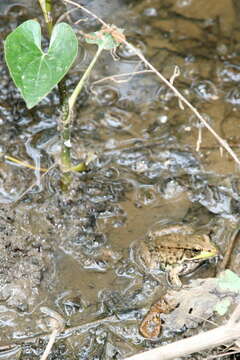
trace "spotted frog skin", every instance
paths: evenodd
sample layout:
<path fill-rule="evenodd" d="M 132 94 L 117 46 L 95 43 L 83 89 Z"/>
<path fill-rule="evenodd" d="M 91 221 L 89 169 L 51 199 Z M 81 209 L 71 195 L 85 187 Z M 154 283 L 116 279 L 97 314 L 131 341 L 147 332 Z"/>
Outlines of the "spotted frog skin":
<path fill-rule="evenodd" d="M 187 274 L 191 272 L 199 266 L 199 264 L 206 260 L 218 255 L 218 248 L 211 242 L 210 237 L 206 234 L 197 234 L 190 226 L 180 225 L 169 225 L 160 229 L 156 229 L 148 232 L 146 240 L 140 244 L 139 256 L 145 267 L 150 270 L 163 270 L 167 272 L 170 285 L 175 288 L 180 288 L 182 284 L 179 276 Z"/>

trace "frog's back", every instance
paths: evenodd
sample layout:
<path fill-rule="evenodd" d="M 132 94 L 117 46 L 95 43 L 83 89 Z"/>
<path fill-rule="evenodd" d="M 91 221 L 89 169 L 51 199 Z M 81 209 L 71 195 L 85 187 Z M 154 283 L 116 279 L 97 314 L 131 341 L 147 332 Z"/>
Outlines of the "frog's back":
<path fill-rule="evenodd" d="M 179 249 L 198 250 L 207 250 L 211 244 L 207 235 L 203 234 L 195 234 L 177 233 L 173 233 L 171 234 L 163 235 L 151 240 L 154 245 L 160 250 L 167 249 Z"/>

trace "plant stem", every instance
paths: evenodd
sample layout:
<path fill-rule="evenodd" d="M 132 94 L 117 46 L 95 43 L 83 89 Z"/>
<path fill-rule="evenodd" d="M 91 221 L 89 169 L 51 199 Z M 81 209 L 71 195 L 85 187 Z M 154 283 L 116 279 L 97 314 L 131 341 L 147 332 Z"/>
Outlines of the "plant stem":
<path fill-rule="evenodd" d="M 49 34 L 51 37 L 53 26 L 52 9 L 52 0 L 46 0 L 46 4 L 47 16 L 48 19 L 47 24 Z"/>
<path fill-rule="evenodd" d="M 64 125 L 60 130 L 61 138 L 61 155 L 60 153 L 61 164 L 60 164 L 62 172 L 61 181 L 61 186 L 63 191 L 67 191 L 68 188 L 71 183 L 72 179 L 72 177 L 69 171 L 69 168 L 71 168 L 71 155 L 70 151 L 71 147 L 70 138 L 70 128 L 69 124 Z M 63 124 L 65 119 L 68 117 L 69 109 L 66 99 L 65 103 L 62 108 L 63 111 L 61 121 Z"/>
<path fill-rule="evenodd" d="M 61 132 L 62 144 L 61 157 L 60 155 L 61 160 L 61 164 L 63 173 L 65 173 L 64 178 L 62 182 L 67 186 L 71 181 L 70 176 L 71 176 L 69 172 L 74 170 L 77 171 L 83 171 L 87 169 L 84 163 L 79 164 L 76 166 L 72 166 L 71 161 L 70 151 L 71 145 L 71 135 L 70 128 L 73 109 L 77 98 L 80 93 L 82 89 L 84 84 L 88 78 L 95 64 L 103 49 L 103 47 L 99 47 L 95 55 L 82 77 L 71 95 L 68 100 L 63 107 L 64 109 L 63 114 L 61 120 L 61 125 L 62 127 Z"/>
<path fill-rule="evenodd" d="M 51 35 L 53 27 L 52 10 L 52 0 L 38 0 L 42 10 L 46 24 L 47 24 L 47 26 L 49 37 L 51 37 Z"/>
<path fill-rule="evenodd" d="M 72 180 L 71 171 L 82 171 L 86 170 L 86 166 L 83 162 L 75 166 L 72 166 L 71 159 L 71 130 L 70 132 L 71 120 L 74 106 L 76 102 L 77 98 L 80 93 L 94 66 L 104 47 L 105 46 L 98 46 L 98 49 L 95 55 L 73 92 L 71 96 L 67 99 L 66 90 L 66 86 L 64 78 L 58 85 L 59 88 L 60 100 L 62 107 L 62 115 L 60 121 L 61 147 L 61 151 L 60 158 L 61 162 L 60 166 L 63 173 L 61 178 L 61 182 L 62 188 L 65 192 L 67 190 Z M 53 27 L 52 14 L 52 0 L 38 0 L 41 7 L 48 30 L 49 37 L 51 37 Z"/>

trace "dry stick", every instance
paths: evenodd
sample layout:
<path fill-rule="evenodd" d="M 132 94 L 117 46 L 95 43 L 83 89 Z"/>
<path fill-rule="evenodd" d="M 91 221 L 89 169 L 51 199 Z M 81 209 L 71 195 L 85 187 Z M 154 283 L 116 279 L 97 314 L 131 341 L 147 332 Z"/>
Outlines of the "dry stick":
<path fill-rule="evenodd" d="M 51 334 L 49 338 L 49 340 L 44 352 L 40 360 L 46 360 L 51 351 L 52 348 L 54 344 L 56 338 L 61 332 L 64 328 L 65 324 L 65 322 L 61 315 L 57 313 L 57 312 L 46 307 L 41 307 L 40 309 L 42 313 L 43 313 L 50 317 L 54 320 L 53 324 L 54 324 L 52 333 Z"/>
<path fill-rule="evenodd" d="M 110 26 L 107 24 L 99 17 L 83 6 L 73 1 L 69 0 L 62 0 L 63 2 L 68 3 L 83 10 L 83 11 L 87 13 L 96 19 L 103 25 L 109 28 L 110 30 Z"/>
<path fill-rule="evenodd" d="M 117 83 L 122 83 L 129 82 L 130 79 L 134 76 L 147 73 L 153 73 L 153 71 L 151 70 L 139 70 L 141 71 L 136 71 L 132 72 L 124 73 L 108 76 L 98 80 L 94 81 L 91 85 L 92 86 L 94 86 L 100 83 L 104 82 L 108 80 L 110 80 Z M 131 76 L 131 78 L 129 79 L 121 80 L 117 80 L 117 79 L 122 77 L 126 77 L 127 76 Z"/>
<path fill-rule="evenodd" d="M 94 328 L 100 325 L 107 324 L 105 323 L 119 322 L 119 318 L 114 315 L 112 315 L 101 319 L 90 321 L 87 322 L 80 325 L 76 325 L 72 327 L 69 327 L 61 331 L 61 333 L 58 332 L 57 336 L 57 340 L 58 339 L 66 338 L 80 332 L 85 332 L 92 328 Z M 51 338 L 50 337 L 52 336 L 52 332 L 43 333 L 39 333 L 35 335 L 23 337 L 20 340 L 13 344 L 9 344 L 5 346 L 11 347 L 26 343 L 27 342 L 32 340 L 33 339 L 44 339 L 47 337 Z M 0 349 L 1 351 L 1 346 Z"/>
<path fill-rule="evenodd" d="M 207 122 L 201 115 L 197 109 L 174 87 L 152 64 L 145 58 L 141 51 L 137 49 L 131 44 L 125 40 L 122 42 L 133 51 L 163 82 L 171 89 L 181 102 L 185 104 L 196 116 L 212 134 L 215 138 L 220 144 L 231 156 L 235 160 L 238 165 L 240 165 L 240 161 L 235 153 L 228 144 L 227 141 L 220 137 Z M 92 16 L 109 29 L 112 28 L 107 24 L 100 18 L 89 10 L 82 6 L 71 0 L 63 0 L 64 2 L 75 6 L 81 9 Z"/>
<path fill-rule="evenodd" d="M 5 155 L 5 159 L 9 161 L 14 163 L 15 164 L 23 166 L 21 167 L 26 167 L 32 169 L 32 170 L 36 170 L 36 166 L 30 164 L 24 161 L 20 160 L 8 155 Z M 40 168 L 38 169 L 42 172 L 45 172 L 49 169 L 44 168 Z"/>
<path fill-rule="evenodd" d="M 232 355 L 237 354 L 239 354 L 240 352 L 240 350 L 235 350 L 237 351 L 230 351 L 226 352 L 216 355 L 209 356 L 205 359 L 202 360 L 218 359 L 221 359 L 223 357 Z"/>
<path fill-rule="evenodd" d="M 233 319 L 238 317 L 240 312 L 240 305 L 233 314 L 227 325 L 223 326 L 202 334 L 195 336 L 191 338 L 182 340 L 174 344 L 174 346 L 170 345 L 163 346 L 160 354 L 161 348 L 152 350 L 142 355 L 138 355 L 128 358 L 130 360 L 139 360 L 144 358 L 144 360 L 170 359 L 197 351 L 213 346 L 219 345 L 226 341 L 231 340 L 239 336 L 238 332 L 240 331 L 240 325 L 236 324 L 238 326 L 232 327 Z M 220 137 L 204 119 L 195 107 L 193 107 L 189 101 L 159 72 L 147 61 L 142 53 L 127 41 L 123 40 L 126 46 L 128 46 L 167 86 L 171 89 L 181 102 L 185 104 L 196 116 L 212 134 L 224 149 L 228 152 L 238 165 L 240 165 L 240 161 L 235 153 L 224 139 Z M 110 28 L 103 20 L 84 7 L 70 0 L 62 0 L 80 8 L 97 19 L 104 25 Z M 186 345 L 189 348 L 186 350 Z"/>
<path fill-rule="evenodd" d="M 68 15 L 77 10 L 78 9 L 75 8 L 71 9 L 62 14 L 58 19 L 57 18 L 56 24 L 62 22 Z"/>
<path fill-rule="evenodd" d="M 201 125 L 198 130 L 198 136 L 196 146 L 196 150 L 197 152 L 201 149 L 200 148 L 202 141 L 202 130 Z"/>
<path fill-rule="evenodd" d="M 59 330 L 58 329 L 54 329 L 52 333 L 49 338 L 49 341 L 42 356 L 40 360 L 46 360 L 51 351 L 52 348 L 54 344 L 56 338 L 59 333 Z"/>
<path fill-rule="evenodd" d="M 155 349 L 125 358 L 125 360 L 167 360 L 174 359 L 178 357 L 185 356 L 192 353 L 201 351 L 206 349 L 210 347 L 215 347 L 221 345 L 226 342 L 232 341 L 238 339 L 240 336 L 240 323 L 239 319 L 240 315 L 240 305 L 238 305 L 232 314 L 227 324 L 206 332 L 169 344 L 156 348 Z"/>
<path fill-rule="evenodd" d="M 136 53 L 143 62 L 162 80 L 174 93 L 181 101 L 183 103 L 189 108 L 204 125 L 212 134 L 217 140 L 220 144 L 231 156 L 236 162 L 239 166 L 240 165 L 240 161 L 235 153 L 228 144 L 227 141 L 220 137 L 207 122 L 201 115 L 195 107 L 176 89 L 162 74 L 155 69 L 153 65 L 152 65 L 147 61 L 142 53 L 132 45 L 126 41 L 124 43 L 133 51 L 137 52 Z"/>
<path fill-rule="evenodd" d="M 224 270 L 226 269 L 229 264 L 230 259 L 233 252 L 234 247 L 238 238 L 238 234 L 240 230 L 240 223 L 238 223 L 238 225 L 234 230 L 234 231 L 230 233 L 229 238 L 227 242 L 227 248 L 225 252 L 223 260 L 222 260 L 217 272 L 218 274 Z"/>

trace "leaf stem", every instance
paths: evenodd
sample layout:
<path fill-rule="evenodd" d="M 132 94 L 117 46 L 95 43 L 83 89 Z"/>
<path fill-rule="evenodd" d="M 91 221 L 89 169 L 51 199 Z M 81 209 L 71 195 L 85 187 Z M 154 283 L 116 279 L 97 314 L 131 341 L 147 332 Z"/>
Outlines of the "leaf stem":
<path fill-rule="evenodd" d="M 71 161 L 71 156 L 70 152 L 71 146 L 71 133 L 70 128 L 72 115 L 74 106 L 77 98 L 80 93 L 94 66 L 104 47 L 99 46 L 97 51 L 94 57 L 77 85 L 74 90 L 72 94 L 63 106 L 63 113 L 61 119 L 61 128 L 62 126 L 61 132 L 62 144 L 61 157 L 60 155 L 61 161 L 61 165 L 63 173 L 63 176 L 61 181 L 64 188 L 67 188 L 71 182 L 71 178 L 70 171 L 85 171 L 87 166 L 83 163 L 81 163 L 76 166 L 72 166 Z"/>
<path fill-rule="evenodd" d="M 84 84 L 88 78 L 97 60 L 101 53 L 104 48 L 103 46 L 99 46 L 97 51 L 95 55 L 85 72 L 77 85 L 74 90 L 72 94 L 69 98 L 68 101 L 69 109 L 69 113 L 65 123 L 70 123 L 71 121 L 71 116 L 76 100 L 82 89 Z"/>

